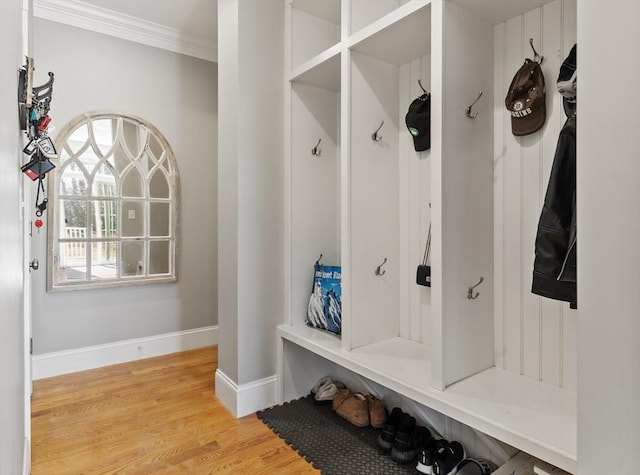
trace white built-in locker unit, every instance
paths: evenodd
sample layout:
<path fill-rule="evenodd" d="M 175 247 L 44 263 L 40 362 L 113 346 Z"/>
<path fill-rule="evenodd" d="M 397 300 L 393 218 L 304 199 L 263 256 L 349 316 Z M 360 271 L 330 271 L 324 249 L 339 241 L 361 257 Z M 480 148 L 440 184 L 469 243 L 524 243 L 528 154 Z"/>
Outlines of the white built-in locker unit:
<path fill-rule="evenodd" d="M 572 473 L 576 471 L 577 312 L 566 304 L 538 297 L 530 292 L 536 230 L 560 129 L 565 117 L 555 85 L 560 65 L 576 41 L 576 0 L 483 1 L 479 0 L 296 0 L 285 3 L 285 318 L 278 330 L 279 401 L 284 401 L 305 395 L 316 380 L 340 367 Z M 534 57 L 528 39 L 545 58 L 542 64 L 547 86 L 547 121 L 541 130 L 527 137 L 513 137 L 504 99 L 512 77 L 527 57 Z M 343 333 L 340 338 L 305 325 L 314 264 L 321 254 L 323 264 L 342 266 Z M 431 93 L 431 150 L 417 153 L 403 119 L 411 102 L 422 93 L 418 81 Z M 431 260 L 432 287 L 415 285 L 416 267 L 422 260 L 429 222 L 432 226 Z M 473 106 L 474 119 L 465 113 L 482 91 L 482 97 Z M 378 142 L 371 137 L 381 124 Z M 311 154 L 317 144 L 320 155 Z"/>

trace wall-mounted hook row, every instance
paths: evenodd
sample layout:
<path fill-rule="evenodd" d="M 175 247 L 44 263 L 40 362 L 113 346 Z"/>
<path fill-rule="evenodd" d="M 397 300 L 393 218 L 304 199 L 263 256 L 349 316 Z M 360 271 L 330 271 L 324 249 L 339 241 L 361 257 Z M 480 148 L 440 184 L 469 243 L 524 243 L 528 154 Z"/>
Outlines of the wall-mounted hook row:
<path fill-rule="evenodd" d="M 375 130 L 371 136 L 372 140 L 375 142 L 381 141 L 382 140 L 382 136 L 378 134 L 384 124 L 384 120 L 383 120 L 378 128 Z"/>
<path fill-rule="evenodd" d="M 312 155 L 316 157 L 320 157 L 321 155 L 321 150 L 319 146 L 321 142 L 321 138 L 320 137 L 316 145 L 312 148 L 311 153 Z"/>
<path fill-rule="evenodd" d="M 475 100 L 468 107 L 466 111 L 466 116 L 473 119 L 477 117 L 478 116 L 478 112 L 472 112 L 472 109 L 475 104 L 479 101 L 483 94 L 482 90 L 481 92 L 480 90 L 479 94 Z"/>
<path fill-rule="evenodd" d="M 478 283 L 468 288 L 468 291 L 467 298 L 471 300 L 473 299 L 477 299 L 480 294 L 477 291 L 474 296 L 473 290 L 477 287 L 484 281 L 484 277 L 480 277 L 480 279 Z"/>
<path fill-rule="evenodd" d="M 375 275 L 377 276 L 381 276 L 385 274 L 386 272 L 386 270 L 382 270 L 382 268 L 387 261 L 388 259 L 385 257 L 383 261 L 375 270 Z"/>
<path fill-rule="evenodd" d="M 544 60 L 544 56 L 541 56 L 536 50 L 533 43 L 533 38 L 530 38 L 529 41 L 530 46 L 534 54 L 534 58 L 533 59 L 534 61 L 540 63 L 538 64 L 542 64 L 543 60 Z"/>

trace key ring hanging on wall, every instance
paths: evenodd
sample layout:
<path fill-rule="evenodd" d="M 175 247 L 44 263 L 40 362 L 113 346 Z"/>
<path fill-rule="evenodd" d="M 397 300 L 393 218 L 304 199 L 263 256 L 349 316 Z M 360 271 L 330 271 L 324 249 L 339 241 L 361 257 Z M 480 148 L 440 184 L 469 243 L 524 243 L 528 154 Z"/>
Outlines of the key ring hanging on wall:
<path fill-rule="evenodd" d="M 46 198 L 46 194 L 44 184 L 44 175 L 41 175 L 38 179 L 38 184 L 36 200 L 36 210 L 35 214 L 37 217 L 41 217 L 47 206 L 48 199 Z M 40 203 L 40 194 L 41 190 L 43 194 L 43 199 Z"/>
<path fill-rule="evenodd" d="M 428 233 L 425 249 L 422 262 L 417 268 L 416 277 L 416 283 L 422 286 L 431 287 L 431 267 L 428 263 L 430 253 L 431 235 L 431 224 L 430 222 Z"/>

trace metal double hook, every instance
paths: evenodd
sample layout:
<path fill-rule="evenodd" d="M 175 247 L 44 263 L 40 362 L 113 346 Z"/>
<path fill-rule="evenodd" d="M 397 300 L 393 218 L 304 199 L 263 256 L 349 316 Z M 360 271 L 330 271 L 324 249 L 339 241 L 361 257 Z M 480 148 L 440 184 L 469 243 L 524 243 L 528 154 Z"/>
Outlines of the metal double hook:
<path fill-rule="evenodd" d="M 478 283 L 470 287 L 469 287 L 468 291 L 467 298 L 471 300 L 472 299 L 477 299 L 479 295 L 479 292 L 476 292 L 474 296 L 473 291 L 477 286 L 478 286 L 485 280 L 483 279 L 485 278 L 481 277 Z"/>
<path fill-rule="evenodd" d="M 319 157 L 321 156 L 321 150 L 319 147 L 319 146 L 321 142 L 321 138 L 319 138 L 318 142 L 313 148 L 310 153 L 314 156 Z"/>
<path fill-rule="evenodd" d="M 375 273 L 376 276 L 381 276 L 385 274 L 386 272 L 386 270 L 381 270 L 382 266 L 387 262 L 387 258 L 385 257 L 383 262 L 376 268 Z"/>
<path fill-rule="evenodd" d="M 384 124 L 384 120 L 382 120 L 380 125 L 373 133 L 371 137 L 373 141 L 377 142 L 382 140 L 382 136 L 378 134 Z"/>
<path fill-rule="evenodd" d="M 466 111 L 466 116 L 473 119 L 477 117 L 478 116 L 478 112 L 472 112 L 472 109 L 475 104 L 479 101 L 483 94 L 483 93 L 484 92 L 480 91 L 478 96 L 477 97 L 473 102 L 471 105 L 469 105 Z"/>
<path fill-rule="evenodd" d="M 534 55 L 534 61 L 540 63 L 538 64 L 542 64 L 543 60 L 544 60 L 544 56 L 541 56 L 536 50 L 533 44 L 533 38 L 530 38 L 529 41 L 530 46 L 533 51 Z"/>

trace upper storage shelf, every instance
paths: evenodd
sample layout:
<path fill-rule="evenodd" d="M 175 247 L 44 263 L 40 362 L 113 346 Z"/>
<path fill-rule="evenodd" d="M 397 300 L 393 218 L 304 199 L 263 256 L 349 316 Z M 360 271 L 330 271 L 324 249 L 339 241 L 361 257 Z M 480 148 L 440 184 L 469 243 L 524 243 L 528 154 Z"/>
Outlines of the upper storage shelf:
<path fill-rule="evenodd" d="M 291 68 L 294 69 L 340 42 L 341 20 L 341 9 L 340 0 L 294 0 L 292 3 L 290 23 L 291 44 Z"/>
<path fill-rule="evenodd" d="M 359 31 L 363 28 L 371 24 L 390 13 L 410 0 L 351 0 L 348 2 L 349 8 L 349 34 L 353 34 Z"/>
<path fill-rule="evenodd" d="M 431 48 L 431 15 L 430 0 L 415 0 L 405 4 L 353 34 L 347 41 L 347 46 L 354 51 L 367 55 L 398 66 L 429 53 Z"/>
<path fill-rule="evenodd" d="M 539 7 L 545 4 L 552 2 L 554 0 L 520 0 L 516 1 L 510 0 L 448 0 L 461 6 L 475 13 L 484 18 L 491 24 L 497 24 Z"/>

